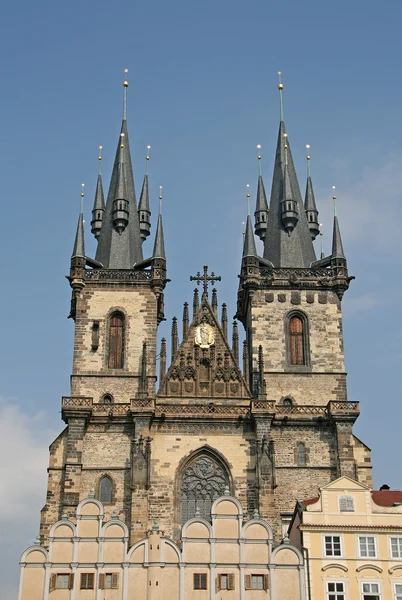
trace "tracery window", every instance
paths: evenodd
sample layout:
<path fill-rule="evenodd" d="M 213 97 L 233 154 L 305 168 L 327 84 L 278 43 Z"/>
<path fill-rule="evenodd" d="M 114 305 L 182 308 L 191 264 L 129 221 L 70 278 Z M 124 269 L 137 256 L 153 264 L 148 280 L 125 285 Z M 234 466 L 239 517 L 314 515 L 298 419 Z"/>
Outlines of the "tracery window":
<path fill-rule="evenodd" d="M 124 316 L 120 313 L 115 313 L 110 317 L 109 334 L 109 344 L 108 367 L 112 369 L 119 369 L 123 368 L 124 348 Z"/>
<path fill-rule="evenodd" d="M 182 476 L 181 491 L 181 521 L 182 525 L 188 520 L 194 517 L 198 508 L 199 515 L 207 521 L 211 521 L 211 510 L 213 502 L 219 497 L 224 494 L 225 488 L 229 486 L 229 478 L 227 473 L 220 463 L 212 457 L 208 455 L 200 455 L 191 461 L 185 469 Z"/>

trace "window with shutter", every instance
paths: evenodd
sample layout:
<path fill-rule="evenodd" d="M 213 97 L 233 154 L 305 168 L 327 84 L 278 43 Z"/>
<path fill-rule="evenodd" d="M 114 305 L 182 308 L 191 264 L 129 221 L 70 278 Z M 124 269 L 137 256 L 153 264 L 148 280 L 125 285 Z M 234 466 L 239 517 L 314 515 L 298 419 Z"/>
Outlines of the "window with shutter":
<path fill-rule="evenodd" d="M 233 590 L 235 589 L 234 574 L 228 574 L 228 585 L 227 589 L 229 590 Z"/>
<path fill-rule="evenodd" d="M 304 338 L 304 324 L 302 318 L 299 316 L 292 316 L 289 323 L 290 347 L 290 365 L 305 365 Z"/>
<path fill-rule="evenodd" d="M 74 574 L 70 574 L 69 576 L 68 583 L 68 589 L 71 590 L 74 588 Z"/>
<path fill-rule="evenodd" d="M 119 369 L 123 368 L 124 348 L 124 316 L 120 313 L 114 313 L 110 319 L 109 332 L 109 348 L 108 367 L 111 369 Z"/>
<path fill-rule="evenodd" d="M 119 574 L 117 573 L 113 573 L 112 576 L 112 589 L 117 589 L 118 587 Z"/>
<path fill-rule="evenodd" d="M 245 575 L 245 589 L 247 590 L 251 589 L 252 583 L 251 575 Z"/>
<path fill-rule="evenodd" d="M 57 574 L 57 589 L 69 589 L 69 575 L 67 574 Z"/>
<path fill-rule="evenodd" d="M 52 574 L 50 577 L 49 586 L 49 591 L 51 592 L 55 590 L 56 588 L 57 579 L 57 575 L 56 574 Z"/>
<path fill-rule="evenodd" d="M 105 575 L 103 574 L 99 574 L 99 581 L 98 585 L 99 589 L 105 589 Z"/>

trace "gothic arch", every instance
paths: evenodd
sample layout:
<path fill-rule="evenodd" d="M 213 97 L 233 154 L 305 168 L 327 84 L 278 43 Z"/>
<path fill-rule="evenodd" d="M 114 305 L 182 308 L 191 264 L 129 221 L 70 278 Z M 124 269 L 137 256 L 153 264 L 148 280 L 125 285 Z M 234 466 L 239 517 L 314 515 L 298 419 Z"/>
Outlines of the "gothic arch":
<path fill-rule="evenodd" d="M 122 370 L 126 369 L 127 353 L 126 349 L 129 325 L 129 320 L 125 310 L 119 306 L 115 306 L 108 310 L 105 321 L 106 325 L 105 330 L 105 365 L 106 369 L 115 369 Z M 120 321 L 120 327 L 116 327 L 119 325 L 118 321 Z M 117 333 L 117 336 L 113 335 Z M 119 364 L 117 367 L 117 361 Z"/>
<path fill-rule="evenodd" d="M 286 367 L 294 370 L 310 370 L 310 333 L 309 320 L 307 314 L 300 310 L 293 309 L 286 313 L 284 319 L 284 324 L 286 344 Z"/>
<path fill-rule="evenodd" d="M 211 511 L 214 501 L 224 493 L 226 486 L 232 493 L 233 483 L 230 466 L 222 454 L 208 445 L 204 445 L 183 458 L 180 462 L 176 471 L 175 492 L 175 520 L 174 535 L 175 539 L 179 539 L 182 525 L 195 516 L 196 509 L 199 508 L 201 518 L 211 523 Z"/>

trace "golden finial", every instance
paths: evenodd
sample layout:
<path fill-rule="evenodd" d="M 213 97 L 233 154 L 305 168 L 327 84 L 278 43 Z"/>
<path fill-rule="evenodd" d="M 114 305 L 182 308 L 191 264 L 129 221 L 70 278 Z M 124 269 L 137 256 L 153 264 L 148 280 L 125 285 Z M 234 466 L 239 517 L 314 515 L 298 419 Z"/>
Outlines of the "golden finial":
<path fill-rule="evenodd" d="M 260 162 L 262 157 L 261 154 L 261 148 L 262 148 L 261 144 L 257 144 L 256 149 L 257 147 L 257 154 L 258 164 L 259 174 L 261 177 L 261 162 Z"/>
<path fill-rule="evenodd" d="M 284 88 L 282 81 L 282 72 L 280 71 L 278 71 L 278 80 L 279 80 L 278 84 L 278 88 L 280 96 L 280 120 L 282 123 L 283 119 L 283 97 L 282 93 Z"/>
<path fill-rule="evenodd" d="M 83 207 L 84 191 L 85 184 L 83 182 L 81 185 L 81 191 L 80 198 L 81 196 L 80 205 L 80 212 L 82 215 L 83 211 Z"/>
<path fill-rule="evenodd" d="M 128 73 L 128 69 L 124 69 L 124 77 L 123 86 L 124 90 L 123 99 L 123 120 L 126 120 L 127 116 L 127 97 L 128 79 L 127 81 Z"/>
<path fill-rule="evenodd" d="M 248 184 L 246 184 L 246 188 L 247 192 L 246 195 L 248 207 L 248 215 L 250 215 L 250 185 Z"/>
<path fill-rule="evenodd" d="M 124 138 L 125 134 L 122 132 L 120 135 L 120 148 L 124 148 Z"/>
<path fill-rule="evenodd" d="M 150 159 L 150 154 L 151 146 L 149 145 L 147 145 L 146 150 L 147 148 L 146 161 L 146 174 L 148 174 L 148 162 Z"/>
<path fill-rule="evenodd" d="M 335 194 L 336 186 L 332 186 L 333 194 L 333 198 L 332 196 L 334 207 L 334 216 L 337 216 L 337 211 L 336 202 L 337 198 Z"/>
<path fill-rule="evenodd" d="M 309 153 L 310 147 L 310 145 L 308 144 L 306 144 L 307 154 L 306 156 L 307 164 L 308 177 L 312 176 L 311 175 L 310 168 L 310 160 L 311 158 Z"/>
<path fill-rule="evenodd" d="M 99 175 L 101 173 L 101 169 L 102 153 L 103 146 L 100 145 L 98 148 L 99 152 L 98 153 L 98 171 Z"/>
<path fill-rule="evenodd" d="M 162 197 L 163 199 L 162 190 L 163 190 L 162 186 L 159 186 L 159 214 L 161 214 L 162 208 Z"/>

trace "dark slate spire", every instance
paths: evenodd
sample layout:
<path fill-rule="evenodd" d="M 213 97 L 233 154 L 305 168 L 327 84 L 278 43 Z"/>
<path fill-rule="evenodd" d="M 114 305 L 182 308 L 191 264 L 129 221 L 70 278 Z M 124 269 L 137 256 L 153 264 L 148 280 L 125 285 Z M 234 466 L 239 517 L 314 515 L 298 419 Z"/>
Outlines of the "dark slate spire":
<path fill-rule="evenodd" d="M 160 192 L 159 201 L 160 199 L 160 204 L 156 231 L 155 238 L 153 253 L 152 258 L 159 258 L 166 259 L 165 251 L 164 238 L 162 219 L 161 210 L 162 192 Z M 159 189 L 162 190 L 162 188 Z"/>
<path fill-rule="evenodd" d="M 150 219 L 151 215 L 149 200 L 148 179 L 148 162 L 150 158 L 149 154 L 150 146 L 147 146 L 146 167 L 146 172 L 144 178 L 140 199 L 138 207 L 138 212 L 140 228 L 141 237 L 143 242 L 150 233 L 151 223 Z"/>
<path fill-rule="evenodd" d="M 288 151 L 287 138 L 285 138 L 285 162 L 283 174 L 282 199 L 281 202 L 281 217 L 282 223 L 288 235 L 293 231 L 299 219 L 298 216 L 298 207 L 294 195 L 289 175 L 288 161 L 287 156 Z"/>
<path fill-rule="evenodd" d="M 316 260 L 315 254 L 294 165 L 289 140 L 286 136 L 286 131 L 283 119 L 283 111 L 281 102 L 281 119 L 279 129 L 275 161 L 267 228 L 264 247 L 264 258 L 272 262 L 275 267 L 310 267 L 311 263 Z M 281 202 L 284 196 L 285 163 L 287 162 L 287 179 L 296 207 L 298 220 L 291 232 L 287 232 L 282 221 Z M 282 96 L 283 86 L 280 82 L 280 92 Z M 285 139 L 287 148 L 285 149 Z"/>
<path fill-rule="evenodd" d="M 128 84 L 125 80 L 123 84 L 125 94 L 124 111 L 122 124 L 111 179 L 102 226 L 99 236 L 96 258 L 105 268 L 116 269 L 131 269 L 135 263 L 139 263 L 143 260 L 142 249 L 142 242 L 140 232 L 132 167 L 126 117 L 126 92 Z M 116 206 L 115 201 L 121 193 L 121 187 L 124 187 L 128 210 L 128 225 L 119 233 L 114 224 L 114 217 L 113 213 Z"/>
<path fill-rule="evenodd" d="M 346 260 L 343 248 L 338 219 L 336 209 L 336 196 L 333 197 L 334 203 L 334 218 L 333 231 L 332 254 L 332 259 L 337 259 L 337 258 Z"/>
<path fill-rule="evenodd" d="M 102 225 L 105 208 L 104 194 L 102 181 L 101 170 L 100 166 L 102 158 L 101 152 L 102 150 L 102 146 L 99 146 L 99 150 L 98 161 L 99 167 L 97 183 L 93 207 L 92 212 L 91 229 L 91 233 L 98 239 Z"/>
<path fill-rule="evenodd" d="M 244 238 L 243 253 L 243 258 L 250 256 L 255 257 L 259 256 L 257 254 L 254 236 L 250 213 L 247 217 L 246 229 Z"/>
<path fill-rule="evenodd" d="M 84 188 L 84 184 L 82 184 L 81 200 L 80 211 L 77 226 L 75 241 L 71 258 L 75 258 L 79 257 L 81 258 L 85 258 L 85 250 L 84 229 L 83 208 Z"/>
<path fill-rule="evenodd" d="M 318 219 L 318 211 L 316 205 L 312 182 L 311 178 L 310 165 L 310 157 L 311 156 L 307 155 L 308 172 L 306 188 L 305 201 L 304 206 L 311 235 L 313 241 L 319 235 L 320 229 Z M 307 146 L 308 149 L 311 146 Z"/>
<path fill-rule="evenodd" d="M 267 199 L 261 171 L 261 156 L 262 155 L 258 154 L 259 175 L 258 180 L 256 203 L 256 209 L 254 213 L 255 221 L 255 234 L 264 242 L 267 226 L 268 216 L 268 212 L 269 212 Z M 259 152 L 261 148 L 259 144 L 257 148 Z"/>

